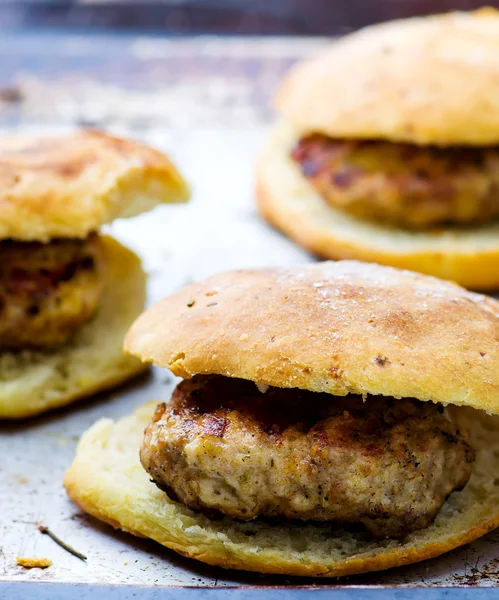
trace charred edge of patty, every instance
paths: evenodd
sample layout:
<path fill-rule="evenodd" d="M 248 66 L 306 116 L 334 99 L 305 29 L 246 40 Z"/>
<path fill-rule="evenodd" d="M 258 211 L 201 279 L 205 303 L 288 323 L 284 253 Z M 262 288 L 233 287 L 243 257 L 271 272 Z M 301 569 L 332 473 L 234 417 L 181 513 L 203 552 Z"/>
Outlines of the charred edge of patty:
<path fill-rule="evenodd" d="M 372 140 L 346 140 L 329 138 L 317 133 L 299 140 L 291 152 L 291 159 L 298 164 L 302 173 L 329 205 L 359 218 L 415 230 L 439 227 L 462 227 L 479 225 L 499 218 L 499 147 L 474 148 L 466 147 L 443 148 Z"/>
<path fill-rule="evenodd" d="M 0 242 L 0 350 L 41 349 L 56 348 L 66 343 L 72 335 L 94 316 L 102 291 L 101 265 L 103 260 L 100 237 L 94 234 L 83 240 L 54 240 L 46 244 L 31 242 L 26 243 L 9 240 Z"/>
<path fill-rule="evenodd" d="M 360 396 L 339 397 L 294 389 L 269 388 L 265 394 L 260 393 L 252 382 L 215 376 L 197 376 L 178 385 L 170 403 L 158 406 L 152 421 L 146 431 L 140 459 L 153 482 L 172 499 L 211 518 L 226 516 L 242 520 L 307 520 L 351 527 L 364 526 L 375 539 L 402 538 L 412 531 L 424 528 L 431 524 L 449 494 L 463 488 L 468 481 L 475 455 L 467 440 L 467 435 L 446 418 L 443 406 L 411 399 L 398 400 L 381 397 L 369 397 L 365 403 Z M 443 493 L 438 488 L 434 492 L 436 500 L 425 509 L 412 510 L 409 502 L 397 504 L 397 499 L 388 507 L 367 501 L 354 518 L 330 518 L 319 508 L 314 515 L 295 513 L 287 507 L 281 514 L 275 506 L 256 514 L 242 507 L 215 507 L 220 498 L 210 505 L 203 501 L 188 480 L 196 473 L 197 484 L 204 477 L 203 466 L 188 464 L 185 452 L 187 446 L 201 441 L 200 454 L 210 454 L 217 445 L 224 464 L 217 463 L 217 485 L 221 490 L 224 480 L 224 467 L 230 467 L 230 449 L 238 456 L 246 443 L 257 444 L 261 452 L 269 451 L 270 464 L 266 468 L 280 468 L 279 448 L 296 449 L 297 471 L 307 455 L 312 468 L 325 462 L 320 453 L 335 445 L 347 453 L 352 448 L 360 459 L 359 466 L 377 461 L 382 464 L 385 457 L 392 453 L 388 467 L 398 463 L 396 469 L 401 478 L 417 473 L 423 450 L 418 450 L 415 455 L 404 451 L 405 438 L 393 435 L 396 427 L 406 427 L 408 446 L 419 441 L 413 436 L 423 432 L 421 443 L 424 450 L 426 432 L 438 441 L 437 449 L 452 458 L 452 448 L 460 460 L 456 474 Z M 325 494 L 332 481 L 329 473 L 319 471 L 314 485 Z M 307 438 L 311 446 L 309 455 L 288 442 Z M 334 428 L 332 440 L 327 427 L 327 418 L 340 419 Z M 275 455 L 277 465 L 271 464 Z M 167 440 L 173 431 L 174 439 Z M 289 472 L 291 480 L 296 473 Z M 241 498 L 247 492 L 240 490 Z M 330 502 L 326 494 L 323 501 Z"/>

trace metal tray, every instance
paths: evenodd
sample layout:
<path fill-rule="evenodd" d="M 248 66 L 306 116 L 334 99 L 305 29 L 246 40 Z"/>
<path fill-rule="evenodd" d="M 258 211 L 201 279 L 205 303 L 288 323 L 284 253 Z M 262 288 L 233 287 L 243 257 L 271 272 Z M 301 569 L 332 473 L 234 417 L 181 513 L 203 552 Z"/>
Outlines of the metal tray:
<path fill-rule="evenodd" d="M 199 596 L 200 592 L 224 599 L 228 593 L 241 599 L 256 594 L 263 598 L 296 597 L 307 598 L 311 592 L 327 592 L 339 599 L 355 597 L 404 598 L 484 598 L 487 590 L 474 589 L 499 585 L 499 530 L 469 545 L 437 559 L 389 571 L 334 580 L 311 580 L 263 576 L 212 568 L 180 556 L 157 545 L 117 531 L 83 514 L 68 500 L 62 487 L 63 473 L 72 460 L 79 437 L 94 421 L 104 416 L 118 419 L 149 399 L 168 400 L 175 380 L 167 371 L 156 370 L 132 384 L 34 420 L 0 424 L 0 592 L 0 598 L 71 598 L 78 595 L 82 600 L 103 594 L 112 599 L 137 597 L 152 600 L 168 589 L 169 597 Z M 190 282 L 225 269 L 290 264 L 314 260 L 261 221 L 256 213 L 253 194 L 253 164 L 266 130 L 262 120 L 239 114 L 232 106 L 230 126 L 221 125 L 222 113 L 189 123 L 185 115 L 179 128 L 172 122 L 133 128 L 124 118 L 111 124 L 114 132 L 143 138 L 169 153 L 193 185 L 194 195 L 189 205 L 161 207 L 149 214 L 110 226 L 109 231 L 141 255 L 149 275 L 149 303 Z M 43 524 L 89 558 L 84 562 L 64 551 L 36 528 Z M 16 565 L 16 556 L 41 556 L 53 559 L 51 568 L 26 570 Z M 238 42 L 233 47 L 216 42 L 221 53 L 244 47 Z M 22 117 L 17 128 L 33 127 L 33 121 Z M 277 56 L 277 41 L 266 42 Z M 289 56 L 291 42 L 287 42 L 285 55 Z M 73 114 L 67 121 L 72 124 L 78 115 Z M 149 54 L 156 52 L 147 41 Z M 254 53 L 265 57 L 265 49 Z M 148 110 L 144 98 L 141 110 Z M 40 108 L 49 111 L 48 103 Z"/>

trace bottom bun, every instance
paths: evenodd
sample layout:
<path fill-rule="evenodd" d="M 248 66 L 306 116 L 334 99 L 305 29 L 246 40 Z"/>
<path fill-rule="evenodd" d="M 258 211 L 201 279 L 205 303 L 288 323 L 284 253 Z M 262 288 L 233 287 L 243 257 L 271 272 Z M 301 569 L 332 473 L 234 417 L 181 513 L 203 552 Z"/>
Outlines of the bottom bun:
<path fill-rule="evenodd" d="M 471 441 L 477 451 L 477 458 L 471 479 L 463 491 L 453 493 L 445 503 L 432 526 L 408 536 L 403 543 L 395 540 L 374 541 L 364 532 L 347 530 L 327 524 L 258 521 L 242 522 L 226 518 L 213 520 L 172 501 L 152 483 L 139 461 L 139 449 L 145 427 L 151 418 L 155 405 L 149 402 L 133 414 L 116 422 L 107 419 L 99 420 L 81 439 L 74 462 L 66 473 L 65 486 L 70 498 L 85 511 L 117 528 L 155 541 L 184 555 L 215 566 L 268 573 L 307 576 L 340 576 L 385 569 L 434 557 L 474 540 L 499 525 L 499 481 L 496 475 L 499 467 L 499 419 L 469 408 L 454 408 L 456 418 L 464 420 L 471 431 Z"/>
<path fill-rule="evenodd" d="M 51 352 L 25 351 L 16 353 L 4 352 L 0 354 L 0 418 L 25 418 L 65 405 L 78 399 L 112 387 L 138 374 L 147 368 L 137 359 L 124 355 L 122 348 L 124 336 L 131 324 L 144 308 L 146 279 L 139 258 L 112 238 L 105 236 L 103 240 L 104 252 L 104 288 L 99 309 L 95 317 L 81 329 L 71 341 L 60 349 Z"/>
<path fill-rule="evenodd" d="M 456 282 L 468 288 L 486 290 L 499 288 L 499 223 L 465 229 L 441 229 L 433 231 L 410 231 L 362 220 L 329 206 L 301 173 L 299 168 L 290 157 L 290 151 L 297 138 L 295 132 L 284 124 L 278 124 L 272 133 L 268 143 L 260 157 L 257 170 L 257 197 L 260 210 L 265 219 L 310 251 L 320 256 L 333 259 L 357 259 L 420 272 Z"/>

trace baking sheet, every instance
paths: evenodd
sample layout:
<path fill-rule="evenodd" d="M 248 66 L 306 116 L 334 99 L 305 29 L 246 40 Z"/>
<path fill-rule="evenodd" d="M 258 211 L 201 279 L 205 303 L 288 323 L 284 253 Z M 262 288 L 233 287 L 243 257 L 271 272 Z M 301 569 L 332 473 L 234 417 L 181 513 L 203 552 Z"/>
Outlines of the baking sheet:
<path fill-rule="evenodd" d="M 379 586 L 490 586 L 499 584 L 499 531 L 436 560 L 379 573 L 346 578 L 339 581 L 316 581 L 230 572 L 185 559 L 153 543 L 119 532 L 86 516 L 66 498 L 62 485 L 63 473 L 71 462 L 80 434 L 102 416 L 118 418 L 149 399 L 168 400 L 175 380 L 168 372 L 157 369 L 130 385 L 35 420 L 0 424 L 0 453 L 2 460 L 0 475 L 0 581 L 72 582 L 166 586 L 302 585 Z M 299 263 L 313 259 L 260 221 L 254 208 L 252 174 L 255 154 L 263 140 L 264 128 L 214 129 L 197 127 L 143 131 L 141 137 L 171 154 L 192 185 L 195 193 L 189 205 L 162 207 L 151 213 L 128 221 L 122 221 L 109 228 L 110 232 L 139 253 L 149 274 L 149 302 L 154 301 L 189 282 L 225 269 Z M 36 528 L 39 523 L 47 526 L 62 539 L 89 558 L 84 562 L 67 553 Z M 54 560 L 51 568 L 26 570 L 16 565 L 16 556 L 42 556 Z M 122 127 L 114 131 L 123 134 L 131 133 Z"/>

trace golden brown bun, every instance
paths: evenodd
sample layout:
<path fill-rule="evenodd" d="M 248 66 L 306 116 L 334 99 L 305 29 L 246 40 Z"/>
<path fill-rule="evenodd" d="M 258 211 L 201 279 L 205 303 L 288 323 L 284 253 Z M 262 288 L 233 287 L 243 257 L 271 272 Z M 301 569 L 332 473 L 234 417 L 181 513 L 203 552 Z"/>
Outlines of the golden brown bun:
<path fill-rule="evenodd" d="M 122 343 L 126 330 L 144 308 L 146 279 L 138 257 L 132 252 L 110 237 L 104 237 L 104 291 L 97 315 L 79 331 L 69 344 L 54 352 L 26 351 L 20 353 L 0 352 L 0 418 L 23 418 L 39 414 L 53 408 L 65 405 L 78 399 L 112 387 L 132 377 L 145 370 L 144 365 L 134 358 L 123 355 Z"/>
<path fill-rule="evenodd" d="M 491 8 L 469 13 L 457 13 L 395 21 L 370 27 L 340 39 L 313 59 L 297 65 L 285 79 L 276 101 L 277 108 L 286 120 L 301 130 L 321 132 L 333 137 L 385 139 L 423 144 L 456 145 L 462 144 L 493 145 L 499 142 L 499 14 Z"/>
<path fill-rule="evenodd" d="M 468 288 L 487 290 L 499 288 L 499 223 L 465 229 L 442 229 L 431 232 L 407 231 L 394 226 L 378 224 L 362 220 L 329 206 L 302 175 L 298 167 L 289 156 L 292 145 L 297 141 L 296 132 L 282 123 L 275 127 L 259 159 L 257 169 L 257 197 L 260 211 L 267 220 L 305 248 L 322 257 L 336 259 L 357 259 L 412 270 L 455 281 Z"/>
<path fill-rule="evenodd" d="M 82 238 L 118 217 L 129 217 L 151 209 L 161 203 L 186 201 L 190 191 L 174 166 L 163 154 L 136 141 L 119 139 L 97 131 L 81 130 L 74 133 L 50 137 L 10 137 L 0 139 L 0 239 L 36 240 L 43 241 L 58 237 Z"/>
<path fill-rule="evenodd" d="M 188 286 L 154 305 L 138 318 L 125 338 L 125 350 L 146 361 L 168 368 L 177 376 L 189 378 L 196 374 L 218 374 L 285 388 L 297 388 L 340 395 L 351 393 L 406 397 L 469 406 L 499 414 L 499 301 L 469 292 L 453 284 L 411 272 L 351 261 L 341 261 L 278 269 L 244 270 L 225 273 Z"/>
<path fill-rule="evenodd" d="M 65 486 L 70 498 L 85 511 L 117 528 L 151 539 L 186 556 L 221 567 L 282 574 L 312 576 L 338 576 L 385 569 L 434 557 L 473 540 L 499 525 L 499 486 L 497 476 L 499 465 L 499 419 L 471 409 L 454 409 L 457 419 L 463 419 L 471 430 L 471 443 L 477 450 L 477 460 L 469 483 L 462 492 L 454 492 L 443 506 L 434 524 L 426 529 L 409 535 L 403 543 L 393 540 L 376 543 L 360 532 L 352 533 L 337 527 L 302 523 L 298 525 L 257 521 L 246 523 L 228 518 L 212 520 L 172 501 L 152 483 L 139 461 L 138 452 L 144 428 L 151 419 L 154 407 L 150 402 L 133 415 L 116 422 L 106 419 L 100 421 L 84 434 L 79 444 L 75 461 L 66 474 Z"/>

